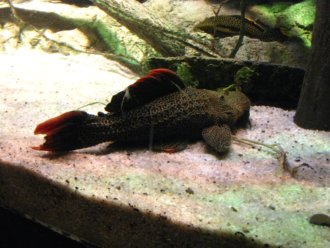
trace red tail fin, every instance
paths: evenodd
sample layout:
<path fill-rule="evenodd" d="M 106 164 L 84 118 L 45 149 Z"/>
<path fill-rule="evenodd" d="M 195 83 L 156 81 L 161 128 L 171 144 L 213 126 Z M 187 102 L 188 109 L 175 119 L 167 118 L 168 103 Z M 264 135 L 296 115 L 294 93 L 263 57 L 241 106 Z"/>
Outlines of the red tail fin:
<path fill-rule="evenodd" d="M 46 134 L 44 144 L 39 146 L 33 147 L 31 148 L 35 150 L 52 151 L 65 151 L 74 149 L 75 144 L 74 143 L 77 137 L 77 125 L 81 124 L 88 114 L 82 111 L 70 111 L 41 123 L 34 129 L 34 134 Z"/>

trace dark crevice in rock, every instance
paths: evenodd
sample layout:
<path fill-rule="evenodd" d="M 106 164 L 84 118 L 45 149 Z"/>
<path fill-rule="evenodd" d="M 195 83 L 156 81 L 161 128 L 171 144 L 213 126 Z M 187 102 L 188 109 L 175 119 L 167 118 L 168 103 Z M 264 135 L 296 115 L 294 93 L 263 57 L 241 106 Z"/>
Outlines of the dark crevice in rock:
<path fill-rule="evenodd" d="M 149 69 L 160 67 L 165 67 L 177 71 L 183 64 L 187 64 L 186 77 L 196 79 L 200 88 L 216 89 L 220 87 L 226 87 L 234 82 L 236 73 L 243 67 L 248 67 L 254 72 L 249 83 L 242 85 L 243 90 L 250 98 L 255 105 L 266 105 L 279 107 L 287 109 L 292 109 L 296 108 L 298 102 L 300 91 L 304 76 L 304 70 L 300 68 L 276 64 L 262 62 L 244 61 L 238 61 L 230 59 L 199 57 L 174 57 L 172 58 L 151 58 L 145 61 L 144 68 Z"/>

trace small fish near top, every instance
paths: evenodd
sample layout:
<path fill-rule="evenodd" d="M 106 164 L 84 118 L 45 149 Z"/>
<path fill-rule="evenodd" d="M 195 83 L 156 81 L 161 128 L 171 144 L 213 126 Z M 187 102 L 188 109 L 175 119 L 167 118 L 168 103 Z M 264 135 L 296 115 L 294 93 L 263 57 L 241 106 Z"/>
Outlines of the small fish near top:
<path fill-rule="evenodd" d="M 218 15 L 220 16 L 215 16 L 207 18 L 203 21 L 196 25 L 194 29 L 196 30 L 200 30 L 209 34 L 213 35 L 217 37 L 226 37 L 230 36 L 239 35 L 241 27 L 241 15 Z M 260 24 L 250 19 L 244 18 L 245 26 L 245 30 L 244 35 L 249 36 L 247 37 L 255 38 L 259 39 L 263 41 L 278 41 L 283 42 L 287 37 L 282 34 L 279 30 L 270 28 Z"/>
<path fill-rule="evenodd" d="M 54 3 L 62 3 L 72 5 L 74 5 L 78 7 L 88 7 L 93 5 L 93 3 L 89 0 L 52 0 L 49 2 Z"/>

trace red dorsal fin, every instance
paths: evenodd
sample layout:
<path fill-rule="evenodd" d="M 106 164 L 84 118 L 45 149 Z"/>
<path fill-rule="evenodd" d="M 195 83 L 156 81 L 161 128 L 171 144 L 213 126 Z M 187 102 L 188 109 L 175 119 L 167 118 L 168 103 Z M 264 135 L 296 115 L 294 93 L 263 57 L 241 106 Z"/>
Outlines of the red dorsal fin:
<path fill-rule="evenodd" d="M 109 112 L 116 113 L 121 113 L 142 105 L 152 101 L 158 98 L 163 96 L 185 88 L 185 86 L 181 80 L 176 73 L 168 69 L 163 68 L 159 68 L 150 71 L 147 75 L 139 79 L 134 83 L 122 91 L 113 96 L 110 103 L 106 106 L 105 110 Z"/>
<path fill-rule="evenodd" d="M 34 131 L 34 134 L 45 134 L 47 135 L 53 132 L 57 129 L 61 127 L 64 123 L 73 122 L 74 122 L 83 118 L 85 118 L 86 114 L 86 112 L 80 111 L 70 111 L 53 118 L 49 119 L 48 120 L 37 125 L 37 126 Z"/>

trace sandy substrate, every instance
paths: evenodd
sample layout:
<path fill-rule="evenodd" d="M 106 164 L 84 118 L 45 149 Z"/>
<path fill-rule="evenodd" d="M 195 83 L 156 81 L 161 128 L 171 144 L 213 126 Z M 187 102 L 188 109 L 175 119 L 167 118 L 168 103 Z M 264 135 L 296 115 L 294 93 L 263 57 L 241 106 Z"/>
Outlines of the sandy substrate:
<path fill-rule="evenodd" d="M 95 101 L 106 102 L 114 94 L 136 80 L 135 75 L 120 65 L 95 55 L 66 56 L 57 54 L 47 54 L 36 51 L 21 50 L 0 56 L 1 89 L 0 120 L 0 205 L 26 215 L 62 232 L 73 234 L 80 239 L 102 246 L 143 245 L 148 244 L 159 247 L 206 244 L 216 247 L 220 244 L 241 244 L 243 236 L 256 245 L 266 244 L 287 247 L 330 247 L 330 227 L 309 224 L 309 217 L 318 213 L 330 214 L 330 132 L 303 130 L 292 122 L 294 112 L 263 106 L 253 107 L 251 111 L 251 128 L 238 131 L 237 136 L 255 140 L 269 144 L 279 144 L 287 154 L 290 169 L 300 166 L 293 177 L 286 173 L 280 173 L 278 161 L 274 155 L 266 150 L 234 143 L 228 155 L 220 157 L 205 146 L 203 142 L 189 144 L 188 149 L 175 154 L 157 153 L 142 149 L 129 149 L 107 152 L 105 144 L 73 152 L 59 156 L 35 151 L 30 148 L 41 143 L 43 138 L 32 135 L 35 125 L 46 119 Z M 103 109 L 102 105 L 93 105 L 84 109 L 94 114 Z"/>

